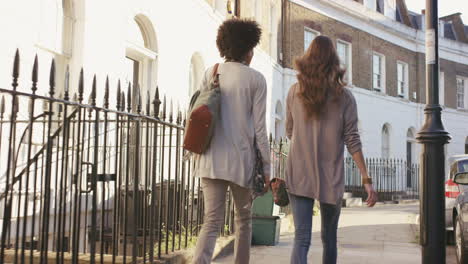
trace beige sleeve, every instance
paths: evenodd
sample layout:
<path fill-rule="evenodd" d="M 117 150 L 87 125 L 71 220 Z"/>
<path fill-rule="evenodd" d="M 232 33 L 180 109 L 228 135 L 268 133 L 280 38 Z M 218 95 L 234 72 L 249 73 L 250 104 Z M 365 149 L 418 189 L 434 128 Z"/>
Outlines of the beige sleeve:
<path fill-rule="evenodd" d="M 292 114 L 291 110 L 292 106 L 292 102 L 295 90 L 295 85 L 293 85 L 289 90 L 288 96 L 287 97 L 286 116 L 286 137 L 287 135 L 288 139 L 291 139 L 292 136 L 294 123 Z"/>
<path fill-rule="evenodd" d="M 357 152 L 362 149 L 362 146 L 359 133 L 358 124 L 358 118 L 357 105 L 354 97 L 351 92 L 345 91 L 349 93 L 346 99 L 346 105 L 344 111 L 344 141 L 350 154 L 353 154 Z"/>
<path fill-rule="evenodd" d="M 267 133 L 266 126 L 266 108 L 267 86 L 266 81 L 262 74 L 258 81 L 258 84 L 254 92 L 253 105 L 253 117 L 255 130 L 255 134 L 258 147 L 261 153 L 264 165 L 264 173 L 270 174 L 270 150 Z"/>

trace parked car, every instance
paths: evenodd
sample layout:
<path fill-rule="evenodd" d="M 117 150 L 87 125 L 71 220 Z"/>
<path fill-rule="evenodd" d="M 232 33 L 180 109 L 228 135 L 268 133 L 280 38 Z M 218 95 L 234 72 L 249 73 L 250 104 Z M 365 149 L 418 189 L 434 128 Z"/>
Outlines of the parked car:
<path fill-rule="evenodd" d="M 457 260 L 458 264 L 468 264 L 468 212 L 467 208 L 468 204 L 468 162 L 462 162 L 465 172 L 460 172 L 455 175 L 453 181 L 457 184 L 462 187 L 460 195 L 456 199 L 454 207 L 456 214 L 454 220 L 454 235 L 455 239 L 456 251 Z"/>
<path fill-rule="evenodd" d="M 455 205 L 456 200 L 460 193 L 462 189 L 468 188 L 468 187 L 461 187 L 454 182 L 454 177 L 457 173 L 462 172 L 468 172 L 468 155 L 457 155 L 449 158 L 447 163 L 449 166 L 449 170 L 447 174 L 445 185 L 445 208 L 446 229 L 450 232 L 454 230 L 453 227 L 454 227 L 453 222 L 457 214 L 456 210 Z"/>

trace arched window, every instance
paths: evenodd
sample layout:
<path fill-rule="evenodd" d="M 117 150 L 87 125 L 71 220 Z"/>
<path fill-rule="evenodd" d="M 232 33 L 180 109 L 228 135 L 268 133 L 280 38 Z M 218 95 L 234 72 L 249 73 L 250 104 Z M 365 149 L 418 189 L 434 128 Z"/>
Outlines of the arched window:
<path fill-rule="evenodd" d="M 282 137 L 283 135 L 283 111 L 282 106 L 280 101 L 277 101 L 275 109 L 275 138 L 278 139 Z"/>
<path fill-rule="evenodd" d="M 157 42 L 155 30 L 150 20 L 145 15 L 136 15 L 128 25 L 126 53 L 125 63 L 126 67 L 125 74 L 125 86 L 129 83 L 133 83 L 133 95 L 140 93 L 142 98 L 142 102 L 146 102 L 146 96 L 156 87 L 157 81 Z M 133 102 L 133 106 L 136 106 L 138 96 L 132 96 Z M 139 91 L 137 90 L 139 86 Z"/>
<path fill-rule="evenodd" d="M 198 53 L 193 54 L 190 64 L 189 81 L 189 89 L 188 93 L 190 97 L 192 96 L 194 92 L 198 89 L 204 75 L 205 69 L 204 61 L 201 55 L 197 52 Z"/>
<path fill-rule="evenodd" d="M 385 124 L 382 129 L 382 158 L 390 158 L 391 153 L 390 144 L 390 126 L 389 124 Z"/>
<path fill-rule="evenodd" d="M 74 23 L 75 19 L 73 4 L 73 0 L 41 0 L 40 3 L 39 25 L 38 36 L 38 46 L 50 52 L 55 61 L 56 69 L 56 92 L 57 96 L 63 93 L 64 86 L 65 72 L 68 64 L 70 64 L 70 60 L 72 55 Z"/>

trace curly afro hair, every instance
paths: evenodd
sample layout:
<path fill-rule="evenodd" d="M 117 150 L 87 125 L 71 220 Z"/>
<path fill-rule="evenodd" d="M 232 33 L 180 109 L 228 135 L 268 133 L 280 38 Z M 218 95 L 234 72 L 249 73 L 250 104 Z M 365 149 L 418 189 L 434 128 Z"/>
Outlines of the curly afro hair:
<path fill-rule="evenodd" d="M 217 39 L 216 41 L 220 56 L 229 61 L 241 61 L 247 53 L 255 47 L 259 43 L 262 31 L 258 23 L 252 20 L 234 18 L 225 21 L 218 29 Z"/>

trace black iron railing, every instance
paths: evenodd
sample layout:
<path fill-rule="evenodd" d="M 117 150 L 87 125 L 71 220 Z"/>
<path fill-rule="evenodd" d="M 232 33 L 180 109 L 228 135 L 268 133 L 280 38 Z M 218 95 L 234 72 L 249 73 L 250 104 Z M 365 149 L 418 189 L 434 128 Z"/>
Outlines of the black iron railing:
<path fill-rule="evenodd" d="M 123 92 L 119 83 L 115 90 L 115 109 L 110 108 L 111 92 L 108 79 L 100 91 L 104 93 L 102 107 L 97 104 L 98 85 L 94 76 L 88 104 L 84 103 L 84 73 L 81 71 L 76 95 L 70 96 L 68 69 L 63 96 L 55 96 L 55 64 L 51 66 L 48 96 L 38 96 L 38 64 L 37 57 L 34 63 L 30 93 L 18 91 L 19 57 L 18 51 L 14 60 L 12 89 L 0 89 L 0 200 L 1 242 L 0 263 L 63 263 L 66 258 L 72 263 L 80 263 L 82 257 L 87 257 L 90 263 L 127 263 L 153 263 L 163 255 L 194 245 L 203 220 L 203 196 L 199 180 L 190 176 L 194 166 L 192 160 L 184 158 L 185 152 L 182 147 L 185 119 L 181 111 L 173 112 L 172 102 L 168 107 L 165 96 L 161 103 L 158 88 L 154 93 L 152 102 L 148 94 L 144 110 L 139 88 L 129 84 L 127 92 Z M 225 222 L 220 234 L 227 235 L 233 233 L 233 202 L 228 193 Z"/>
<path fill-rule="evenodd" d="M 378 200 L 383 202 L 388 201 L 394 201 L 410 199 L 419 199 L 419 164 L 409 164 L 405 161 L 400 159 L 383 159 L 367 158 L 366 161 L 368 171 L 374 182 L 374 187 L 378 193 Z M 367 198 L 367 195 L 362 185 L 362 180 L 360 172 L 352 158 L 345 158 L 345 191 L 353 194 L 353 196 L 358 197 Z"/>
<path fill-rule="evenodd" d="M 407 162 L 401 159 L 366 158 L 366 162 L 368 171 L 374 182 L 374 187 L 378 193 L 379 201 L 393 201 L 409 199 L 419 199 L 419 164 L 407 164 Z M 351 157 L 345 158 L 345 191 L 352 193 L 354 197 L 367 198 L 367 194 L 362 185 L 362 180 L 360 172 L 357 166 Z M 271 144 L 272 162 L 272 177 L 276 177 L 285 178 L 285 172 L 289 145 L 287 141 L 283 139 L 275 140 L 270 140 Z M 282 208 L 282 212 L 289 213 L 289 208 Z"/>

